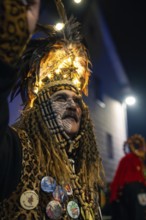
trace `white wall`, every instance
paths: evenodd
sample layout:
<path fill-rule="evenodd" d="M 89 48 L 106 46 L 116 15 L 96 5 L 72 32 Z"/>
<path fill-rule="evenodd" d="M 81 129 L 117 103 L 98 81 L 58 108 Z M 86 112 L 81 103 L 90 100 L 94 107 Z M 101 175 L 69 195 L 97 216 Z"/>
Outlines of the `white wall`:
<path fill-rule="evenodd" d="M 94 109 L 91 105 L 90 110 L 91 117 L 94 123 L 96 137 L 99 145 L 99 150 L 103 161 L 104 169 L 105 167 L 106 178 L 107 182 L 111 182 L 115 173 L 115 171 L 119 162 L 119 161 L 124 154 L 123 149 L 123 144 L 126 139 L 126 131 L 125 116 L 123 107 L 120 102 L 117 101 L 107 96 L 104 99 L 105 106 L 104 108 L 99 106 L 98 101 L 95 106 L 94 104 Z M 113 152 L 114 156 L 113 159 L 108 158 L 107 148 L 106 133 L 108 133 L 112 135 L 113 141 Z"/>

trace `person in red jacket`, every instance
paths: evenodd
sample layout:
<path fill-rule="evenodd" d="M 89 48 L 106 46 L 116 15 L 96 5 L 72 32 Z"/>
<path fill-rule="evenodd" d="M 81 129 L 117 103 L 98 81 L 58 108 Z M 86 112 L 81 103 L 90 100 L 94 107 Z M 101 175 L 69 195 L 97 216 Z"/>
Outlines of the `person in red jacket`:
<path fill-rule="evenodd" d="M 136 134 L 128 138 L 128 139 L 124 144 L 124 149 L 125 155 L 119 163 L 115 176 L 111 185 L 111 190 L 110 201 L 112 205 L 112 220 L 146 220 L 146 144 L 144 138 L 140 135 Z"/>

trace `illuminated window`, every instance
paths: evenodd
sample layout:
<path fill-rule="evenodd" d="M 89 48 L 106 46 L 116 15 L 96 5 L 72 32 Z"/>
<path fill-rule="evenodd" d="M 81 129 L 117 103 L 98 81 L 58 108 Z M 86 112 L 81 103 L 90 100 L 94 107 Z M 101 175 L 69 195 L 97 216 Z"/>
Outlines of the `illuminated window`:
<path fill-rule="evenodd" d="M 113 145 L 113 138 L 111 134 L 107 133 L 106 134 L 106 140 L 107 154 L 109 159 L 113 159 L 114 158 Z"/>

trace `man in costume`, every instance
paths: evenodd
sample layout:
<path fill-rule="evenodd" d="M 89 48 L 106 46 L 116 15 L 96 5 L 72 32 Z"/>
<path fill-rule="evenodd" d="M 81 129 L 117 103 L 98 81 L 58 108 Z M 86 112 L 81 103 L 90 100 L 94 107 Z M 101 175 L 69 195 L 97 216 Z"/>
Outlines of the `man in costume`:
<path fill-rule="evenodd" d="M 33 40 L 29 42 L 29 34 L 34 28 L 35 22 L 28 26 L 26 20 L 29 15 L 28 10 L 35 11 L 35 19 L 38 13 L 39 1 L 31 2 L 27 6 L 26 1 L 3 1 L 0 6 L 4 9 L 2 18 L 6 28 L 2 30 L 0 49 L 1 66 L 0 103 L 1 118 L 0 151 L 0 170 L 1 174 L 0 185 L 0 220 L 21 219 L 41 220 L 48 219 L 72 219 L 101 220 L 101 216 L 99 204 L 99 189 L 103 184 L 102 174 L 103 170 L 93 131 L 93 127 L 89 115 L 88 109 L 82 98 L 82 92 L 87 93 L 88 80 L 90 75 L 88 54 L 78 30 L 79 24 L 72 18 L 68 20 L 61 1 L 56 1 L 57 8 L 65 25 L 63 31 L 58 33 L 53 26 L 48 25 L 46 26 L 38 25 L 37 28 L 47 34 L 45 38 Z M 8 127 L 7 100 L 8 95 L 13 86 L 12 99 L 20 92 L 24 107 L 19 120 L 12 127 Z M 16 75 L 16 68 L 18 71 Z"/>
<path fill-rule="evenodd" d="M 110 201 L 112 205 L 112 220 L 142 220 L 146 219 L 146 144 L 144 138 L 140 135 L 136 134 L 128 138 L 128 139 L 124 144 L 124 151 L 126 155 L 122 158 L 117 169 L 114 179 L 111 185 L 111 192 Z"/>

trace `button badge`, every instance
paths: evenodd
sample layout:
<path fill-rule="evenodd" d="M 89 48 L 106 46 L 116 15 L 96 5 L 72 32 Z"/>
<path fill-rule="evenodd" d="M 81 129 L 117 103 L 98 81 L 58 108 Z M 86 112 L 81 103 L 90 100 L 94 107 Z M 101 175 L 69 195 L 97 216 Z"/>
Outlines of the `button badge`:
<path fill-rule="evenodd" d="M 54 178 L 50 176 L 46 176 L 42 178 L 41 183 L 41 189 L 44 191 L 49 193 L 54 191 L 56 187 L 56 182 Z"/>
<path fill-rule="evenodd" d="M 62 207 L 60 203 L 58 201 L 52 200 L 53 201 L 49 202 L 46 208 L 46 213 L 49 218 L 52 219 L 57 220 L 55 219 L 60 219 L 62 215 Z"/>
<path fill-rule="evenodd" d="M 20 199 L 20 203 L 22 207 L 26 210 L 31 210 L 37 207 L 37 206 L 39 202 L 39 198 L 35 191 L 29 190 L 25 191 L 21 196 Z"/>
<path fill-rule="evenodd" d="M 70 201 L 67 205 L 67 210 L 70 217 L 74 219 L 78 218 L 80 214 L 80 210 L 78 204 L 76 202 L 72 201 Z"/>

